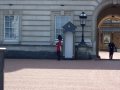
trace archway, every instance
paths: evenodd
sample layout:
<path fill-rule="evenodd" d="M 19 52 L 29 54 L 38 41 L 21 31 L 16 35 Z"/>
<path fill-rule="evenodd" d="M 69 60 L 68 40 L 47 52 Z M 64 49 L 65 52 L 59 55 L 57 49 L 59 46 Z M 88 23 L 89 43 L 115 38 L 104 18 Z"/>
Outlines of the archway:
<path fill-rule="evenodd" d="M 101 10 L 98 16 L 97 23 L 97 49 L 98 55 L 99 55 L 101 59 L 109 59 L 108 50 L 108 44 L 111 40 L 112 41 L 115 43 L 118 53 L 115 53 L 114 57 L 112 58 L 115 59 L 119 59 L 119 54 L 120 56 L 119 52 L 120 46 L 120 14 L 119 9 L 120 11 L 120 6 L 118 4 L 112 5 L 114 4 L 111 4 L 105 7 L 105 8 Z"/>

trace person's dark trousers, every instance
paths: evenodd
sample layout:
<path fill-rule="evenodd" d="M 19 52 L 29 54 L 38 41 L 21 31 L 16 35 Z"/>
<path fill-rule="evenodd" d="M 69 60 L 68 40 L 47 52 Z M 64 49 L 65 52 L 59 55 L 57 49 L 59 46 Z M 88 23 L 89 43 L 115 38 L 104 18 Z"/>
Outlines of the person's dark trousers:
<path fill-rule="evenodd" d="M 110 52 L 109 55 L 109 59 L 113 59 L 113 52 Z"/>
<path fill-rule="evenodd" d="M 60 60 L 61 60 L 61 52 L 59 51 L 57 51 L 57 59 Z"/>

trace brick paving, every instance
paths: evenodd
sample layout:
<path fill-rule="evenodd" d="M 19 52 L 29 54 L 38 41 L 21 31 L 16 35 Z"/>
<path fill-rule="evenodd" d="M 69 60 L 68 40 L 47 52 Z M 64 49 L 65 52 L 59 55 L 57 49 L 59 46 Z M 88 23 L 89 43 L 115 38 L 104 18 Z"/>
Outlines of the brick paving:
<path fill-rule="evenodd" d="M 59 61 L 55 60 L 49 60 L 29 59 L 5 59 L 5 64 L 4 77 L 5 75 L 4 82 L 4 90 L 120 90 L 120 61 L 118 60 L 63 60 Z"/>

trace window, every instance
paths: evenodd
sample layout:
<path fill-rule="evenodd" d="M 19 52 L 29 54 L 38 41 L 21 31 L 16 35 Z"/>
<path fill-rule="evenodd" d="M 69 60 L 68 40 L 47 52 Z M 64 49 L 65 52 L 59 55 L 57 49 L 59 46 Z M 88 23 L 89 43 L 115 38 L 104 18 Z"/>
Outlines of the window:
<path fill-rule="evenodd" d="M 19 16 L 5 16 L 4 19 L 4 41 L 18 41 L 19 37 Z"/>
<path fill-rule="evenodd" d="M 69 21 L 71 21 L 71 16 L 55 16 L 55 39 L 57 39 L 58 35 L 61 35 L 63 38 L 63 28 L 62 27 Z"/>

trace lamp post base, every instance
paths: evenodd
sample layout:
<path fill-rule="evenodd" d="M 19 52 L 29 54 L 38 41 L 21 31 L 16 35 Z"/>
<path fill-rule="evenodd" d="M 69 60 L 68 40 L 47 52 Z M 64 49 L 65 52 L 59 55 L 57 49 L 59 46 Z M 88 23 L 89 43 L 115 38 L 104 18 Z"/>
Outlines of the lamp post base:
<path fill-rule="evenodd" d="M 76 55 L 77 54 L 76 60 L 77 59 L 82 60 L 86 60 L 91 59 L 90 48 L 85 42 L 80 42 L 77 47 L 76 49 L 77 51 Z"/>
<path fill-rule="evenodd" d="M 78 45 L 78 47 L 88 47 L 88 45 L 84 42 L 80 42 Z"/>

